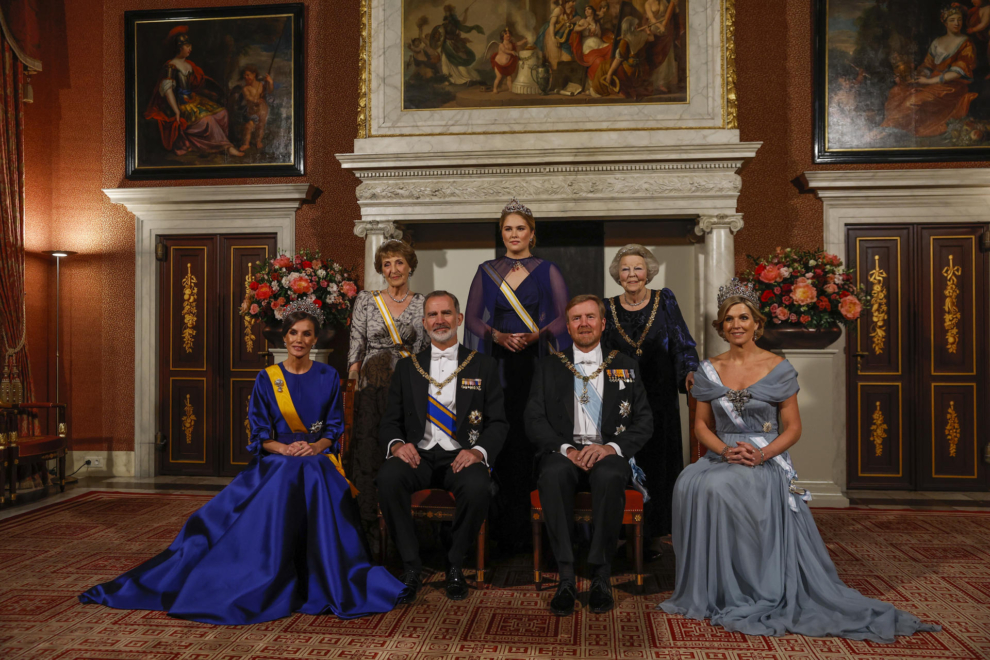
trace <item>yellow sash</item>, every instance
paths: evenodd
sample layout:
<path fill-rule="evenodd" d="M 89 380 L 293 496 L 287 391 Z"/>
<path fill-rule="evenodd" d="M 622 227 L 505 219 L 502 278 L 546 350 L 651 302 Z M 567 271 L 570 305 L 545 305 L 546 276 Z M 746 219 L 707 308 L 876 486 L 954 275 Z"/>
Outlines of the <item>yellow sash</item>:
<path fill-rule="evenodd" d="M 515 312 L 531 332 L 539 333 L 539 328 L 517 297 L 514 291 L 505 280 L 498 275 L 491 266 L 486 263 L 481 266 L 497 285 Z"/>
<path fill-rule="evenodd" d="M 268 374 L 273 387 L 273 391 L 280 413 L 293 433 L 308 433 L 308 430 L 297 413 L 281 369 L 278 365 L 273 365 L 266 368 Z M 338 459 L 333 453 L 325 454 L 340 474 L 348 483 L 352 496 L 356 497 L 359 491 L 355 487 L 347 478 L 344 470 Z"/>
<path fill-rule="evenodd" d="M 403 348 L 403 343 L 393 318 L 385 303 L 384 299 L 380 291 L 373 293 L 373 297 L 379 310 L 385 325 L 392 340 L 402 357 L 410 357 L 411 353 Z"/>

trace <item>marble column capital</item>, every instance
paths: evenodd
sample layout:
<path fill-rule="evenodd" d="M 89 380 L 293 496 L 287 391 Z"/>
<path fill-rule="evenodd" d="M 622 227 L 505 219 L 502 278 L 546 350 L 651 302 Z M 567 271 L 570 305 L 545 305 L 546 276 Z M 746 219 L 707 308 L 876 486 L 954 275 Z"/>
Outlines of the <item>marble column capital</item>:
<path fill-rule="evenodd" d="M 695 233 L 699 235 L 709 234 L 717 228 L 727 228 L 734 234 L 741 230 L 744 225 L 742 214 L 718 214 L 716 215 L 703 215 L 698 217 L 695 229 Z"/>
<path fill-rule="evenodd" d="M 359 220 L 355 222 L 354 234 L 362 238 L 367 238 L 371 235 L 378 234 L 382 235 L 385 239 L 397 239 L 402 237 L 402 229 L 392 221 L 378 220 Z"/>

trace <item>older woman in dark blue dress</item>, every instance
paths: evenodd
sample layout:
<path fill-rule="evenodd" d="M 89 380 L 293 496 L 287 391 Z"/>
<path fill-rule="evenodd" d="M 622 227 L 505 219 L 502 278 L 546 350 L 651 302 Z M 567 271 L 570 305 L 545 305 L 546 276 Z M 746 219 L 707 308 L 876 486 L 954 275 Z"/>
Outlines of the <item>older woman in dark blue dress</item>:
<path fill-rule="evenodd" d="M 251 449 L 256 458 L 224 490 L 192 515 L 168 549 L 138 567 L 109 582 L 95 586 L 80 596 L 80 602 L 101 604 L 116 608 L 166 611 L 170 616 L 215 624 L 238 625 L 269 621 L 298 612 L 352 618 L 393 609 L 405 586 L 383 568 L 371 566 L 352 489 L 332 451 L 344 428 L 339 375 L 331 366 L 312 361 L 309 354 L 316 342 L 321 314 L 315 304 L 290 303 L 283 324 L 289 359 L 258 374 L 250 403 Z"/>
<path fill-rule="evenodd" d="M 634 458 L 646 477 L 645 485 L 650 497 L 644 508 L 646 539 L 653 539 L 670 533 L 672 496 L 674 484 L 683 467 L 682 434 L 679 411 L 679 395 L 690 388 L 699 363 L 696 345 L 684 320 L 673 292 L 669 289 L 651 290 L 647 286 L 658 273 L 659 265 L 653 254 L 642 245 L 628 244 L 618 251 L 609 268 L 609 273 L 624 290 L 623 294 L 606 300 L 606 328 L 602 338 L 603 345 L 609 350 L 618 350 L 636 360 L 640 367 L 640 376 L 645 384 L 654 422 L 653 436 Z"/>
<path fill-rule="evenodd" d="M 505 408 L 509 423 L 509 433 L 494 470 L 501 488 L 496 502 L 497 524 L 492 526 L 501 550 L 517 551 L 531 540 L 529 509 L 536 447 L 526 437 L 523 417 L 537 361 L 552 350 L 563 350 L 572 344 L 566 330 L 564 312 L 569 298 L 567 286 L 557 265 L 531 255 L 531 249 L 536 243 L 534 216 L 528 208 L 513 199 L 503 210 L 499 222 L 501 237 L 507 250 L 506 256 L 480 265 L 471 287 L 465 314 L 465 345 L 497 359 L 505 398 Z"/>

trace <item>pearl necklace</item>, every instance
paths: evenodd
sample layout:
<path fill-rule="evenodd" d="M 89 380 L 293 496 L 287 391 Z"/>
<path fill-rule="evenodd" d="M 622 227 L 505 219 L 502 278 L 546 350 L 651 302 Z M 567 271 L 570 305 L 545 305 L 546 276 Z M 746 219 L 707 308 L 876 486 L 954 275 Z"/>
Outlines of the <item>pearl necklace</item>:
<path fill-rule="evenodd" d="M 639 302 L 634 303 L 629 301 L 628 294 L 626 293 L 622 295 L 627 306 L 634 307 L 638 307 L 643 305 L 649 300 L 650 296 L 648 295 L 646 296 Z"/>

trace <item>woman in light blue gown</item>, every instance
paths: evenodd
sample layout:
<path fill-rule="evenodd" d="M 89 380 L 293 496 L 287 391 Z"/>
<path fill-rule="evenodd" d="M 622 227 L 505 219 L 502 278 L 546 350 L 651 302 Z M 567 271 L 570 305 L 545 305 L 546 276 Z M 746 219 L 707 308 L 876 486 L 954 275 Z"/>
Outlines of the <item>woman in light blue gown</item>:
<path fill-rule="evenodd" d="M 841 582 L 806 503 L 811 496 L 792 484 L 797 478 L 786 450 L 800 438 L 801 426 L 797 403 L 797 373 L 789 362 L 754 345 L 766 322 L 752 289 L 735 281 L 720 290 L 717 331 L 731 345 L 728 352 L 703 362 L 691 393 L 698 400 L 695 433 L 709 451 L 703 458 L 686 468 L 676 481 L 673 503 L 673 542 L 676 555 L 675 594 L 657 607 L 665 612 L 709 621 L 730 631 L 754 635 L 781 635 L 793 633 L 816 637 L 835 636 L 890 644 L 897 636 L 941 629 L 885 602 L 865 597 Z"/>

